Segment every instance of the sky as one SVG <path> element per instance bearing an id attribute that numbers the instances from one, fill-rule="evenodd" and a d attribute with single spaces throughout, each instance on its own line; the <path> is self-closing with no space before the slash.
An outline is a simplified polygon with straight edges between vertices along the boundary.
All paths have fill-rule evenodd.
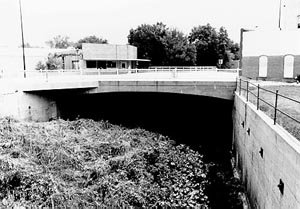
<path id="1" fill-rule="evenodd" d="M 154 24 L 157 22 L 162 22 L 170 28 L 176 28 L 188 35 L 193 27 L 209 23 L 216 28 L 223 26 L 227 29 L 230 38 L 239 43 L 240 28 L 253 28 L 258 25 L 261 28 L 275 28 L 278 26 L 279 0 L 21 0 L 23 17 L 25 43 L 35 46 L 45 46 L 45 42 L 57 35 L 69 36 L 71 41 L 76 41 L 86 36 L 93 35 L 107 39 L 109 43 L 116 44 L 126 44 L 129 30 L 143 24 Z M 20 21 L 19 0 L 0 0 L 0 46 L 14 46 L 21 45 L 21 36 Z"/>

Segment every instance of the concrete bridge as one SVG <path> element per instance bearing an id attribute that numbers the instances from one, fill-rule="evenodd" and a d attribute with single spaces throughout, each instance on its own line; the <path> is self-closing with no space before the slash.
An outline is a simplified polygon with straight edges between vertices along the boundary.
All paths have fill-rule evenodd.
<path id="1" fill-rule="evenodd" d="M 65 72 L 53 71 L 38 73 L 32 74 L 26 78 L 10 78 L 0 80 L 0 116 L 12 116 L 20 120 L 45 121 L 59 117 L 59 111 L 56 104 L 55 95 L 62 94 L 94 94 L 110 92 L 150 92 L 171 93 L 186 94 L 213 97 L 229 100 L 233 100 L 233 96 L 236 85 L 237 70 L 224 70 L 220 71 L 216 70 L 181 70 L 175 69 L 166 70 L 146 69 L 133 72 L 110 74 L 91 73 L 73 72 L 69 71 Z"/>
<path id="2" fill-rule="evenodd" d="M 232 113 L 233 121 L 233 153 L 235 157 L 235 165 L 239 171 L 248 194 L 253 208 L 300 208 L 300 184 L 299 180 L 300 172 L 300 144 L 298 140 L 280 126 L 274 124 L 272 120 L 255 106 L 240 95 L 235 93 L 237 72 L 216 71 L 179 71 L 173 70 L 160 72 L 147 70 L 139 72 L 131 73 L 123 73 L 118 72 L 114 75 L 104 75 L 100 73 L 91 75 L 63 72 L 41 73 L 24 79 L 18 78 L 0 79 L 0 117 L 7 116 L 12 116 L 20 120 L 35 121 L 44 121 L 57 118 L 60 110 L 57 105 L 56 96 L 72 95 L 97 94 L 107 92 L 159 92 L 205 96 L 218 98 L 226 100 L 234 100 Z"/>

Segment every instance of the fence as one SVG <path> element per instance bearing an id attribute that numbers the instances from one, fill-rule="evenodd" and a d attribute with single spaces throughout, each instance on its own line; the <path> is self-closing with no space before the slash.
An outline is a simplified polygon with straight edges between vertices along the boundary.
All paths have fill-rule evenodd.
<path id="1" fill-rule="evenodd" d="M 216 66 L 153 66 L 149 67 L 149 69 L 164 70 L 174 70 L 172 69 L 181 70 L 191 70 L 189 71 L 198 70 L 196 71 L 201 70 L 205 71 L 206 70 L 211 71 L 215 71 L 217 70 Z"/>
<path id="2" fill-rule="evenodd" d="M 235 73 L 239 71 L 236 69 L 216 69 L 215 67 L 205 66 L 180 67 L 176 66 L 170 67 L 172 66 L 167 66 L 165 67 L 151 67 L 147 69 L 119 69 L 115 68 L 101 69 L 92 68 L 86 69 L 70 69 L 48 70 L 26 70 L 26 77 L 30 78 L 37 77 L 43 77 L 45 78 L 57 76 L 74 76 L 105 75 L 116 75 L 136 73 L 171 73 L 172 77 L 176 77 L 178 73 L 201 72 L 222 72 Z M 0 78 L 24 78 L 24 71 L 12 71 L 14 72 L 6 73 L 0 72 Z"/>
<path id="3" fill-rule="evenodd" d="M 300 120 L 283 110 L 278 107 L 278 102 L 280 98 L 283 98 L 298 105 L 300 105 L 300 101 L 298 101 L 292 98 L 286 96 L 279 93 L 279 90 L 274 91 L 261 87 L 258 83 L 257 85 L 247 80 L 244 80 L 238 77 L 237 82 L 237 90 L 239 94 L 240 95 L 244 95 L 247 101 L 248 103 L 248 101 L 256 105 L 258 111 L 262 108 L 262 104 L 260 103 L 263 103 L 267 105 L 273 109 L 273 114 L 271 114 L 273 120 L 275 125 L 277 122 L 278 113 L 280 113 L 287 117 L 298 124 L 299 125 L 300 124 Z M 271 100 L 267 101 L 262 95 L 266 92 L 274 96 L 274 100 L 269 99 Z M 255 97 L 253 98 L 255 99 L 250 99 L 251 96 Z"/>

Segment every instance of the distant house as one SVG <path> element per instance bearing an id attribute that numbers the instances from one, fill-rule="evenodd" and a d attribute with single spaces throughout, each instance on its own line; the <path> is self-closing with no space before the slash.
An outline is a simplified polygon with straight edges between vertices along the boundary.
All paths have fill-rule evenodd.
<path id="1" fill-rule="evenodd" d="M 150 60 L 144 59 L 137 59 L 137 47 L 129 45 L 120 45 L 104 44 L 100 44 L 82 43 L 82 50 L 69 50 L 59 54 L 63 57 L 64 69 L 107 69 L 111 68 L 128 69 L 133 69 L 148 66 Z"/>

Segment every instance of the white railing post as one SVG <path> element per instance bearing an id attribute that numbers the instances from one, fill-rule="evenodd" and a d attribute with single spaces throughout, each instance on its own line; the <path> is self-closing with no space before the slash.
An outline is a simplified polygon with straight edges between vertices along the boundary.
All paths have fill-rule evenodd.
<path id="1" fill-rule="evenodd" d="M 46 69 L 46 82 L 48 82 L 48 69 Z"/>

